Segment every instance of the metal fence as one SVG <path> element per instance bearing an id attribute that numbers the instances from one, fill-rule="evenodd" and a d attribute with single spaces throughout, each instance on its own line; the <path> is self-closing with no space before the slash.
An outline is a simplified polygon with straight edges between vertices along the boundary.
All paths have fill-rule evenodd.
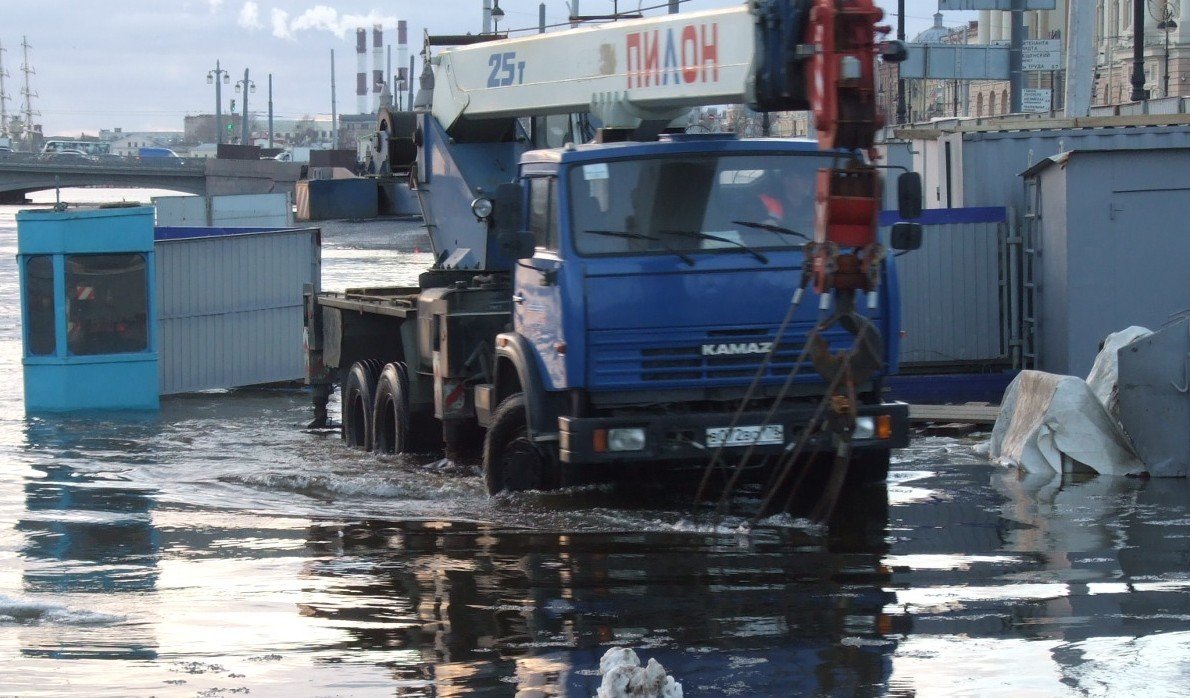
<path id="1" fill-rule="evenodd" d="M 1002 207 L 926 210 L 919 221 L 924 227 L 922 248 L 896 257 L 896 265 L 901 301 L 901 325 L 900 362 L 903 370 L 931 367 L 987 367 L 1011 364 L 1012 314 L 1007 310 L 1017 305 L 1010 293 L 1016 284 L 1008 231 L 1006 209 Z"/>
<path id="2" fill-rule="evenodd" d="M 297 380 L 305 376 L 302 343 L 303 284 L 319 286 L 320 272 L 319 229 L 295 229 L 256 231 L 229 229 L 159 228 L 155 248 L 157 263 L 157 291 L 161 389 L 163 395 Z"/>

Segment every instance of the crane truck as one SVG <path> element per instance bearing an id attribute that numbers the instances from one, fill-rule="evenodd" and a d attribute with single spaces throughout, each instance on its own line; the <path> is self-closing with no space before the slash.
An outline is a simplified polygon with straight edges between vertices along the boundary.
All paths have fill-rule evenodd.
<path id="1" fill-rule="evenodd" d="M 480 448 L 488 493 L 553 487 L 623 475 L 635 467 L 705 464 L 708 459 L 838 450 L 841 432 L 853 457 L 852 480 L 884 479 L 891 449 L 907 445 L 907 406 L 882 400 L 880 379 L 895 366 L 898 327 L 896 289 L 876 231 L 882 179 L 868 156 L 880 122 L 875 110 L 874 62 L 903 57 L 903 46 L 878 40 L 881 11 L 868 0 L 753 0 L 739 7 L 618 22 L 520 38 L 487 35 L 427 37 L 420 88 L 412 113 L 381 109 L 374 146 L 387 171 L 408 172 L 436 258 L 414 287 L 353 289 L 307 295 L 307 359 L 317 425 L 330 426 L 327 407 L 334 383 L 341 387 L 341 433 L 350 446 L 382 452 L 474 452 Z M 813 110 L 819 141 L 683 133 L 692 106 L 747 104 L 760 111 Z M 920 208 L 920 181 L 909 173 L 898 182 L 907 218 Z M 894 230 L 894 247 L 913 246 L 921 231 L 909 222 Z M 848 419 L 813 420 L 823 402 Z"/>

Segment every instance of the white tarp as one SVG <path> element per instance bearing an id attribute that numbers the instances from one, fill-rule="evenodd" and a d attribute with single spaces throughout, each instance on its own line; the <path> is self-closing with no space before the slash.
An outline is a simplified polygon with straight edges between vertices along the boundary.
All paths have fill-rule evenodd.
<path id="1" fill-rule="evenodd" d="M 1101 474 L 1116 475 L 1138 474 L 1146 470 L 1144 463 L 1133 453 L 1127 439 L 1086 381 L 1076 377 L 1055 375 L 1037 371 L 1022 371 L 1007 389 L 989 444 L 989 457 L 1002 464 L 1015 465 L 1029 471 L 1049 469 L 1058 472 L 1066 472 L 1069 461 L 1075 461 Z"/>
<path id="2" fill-rule="evenodd" d="M 1135 340 L 1153 334 L 1146 327 L 1131 326 L 1123 330 L 1107 335 L 1087 378 L 1088 385 L 1115 422 L 1119 423 L 1118 385 L 1119 366 L 1118 351 Z"/>

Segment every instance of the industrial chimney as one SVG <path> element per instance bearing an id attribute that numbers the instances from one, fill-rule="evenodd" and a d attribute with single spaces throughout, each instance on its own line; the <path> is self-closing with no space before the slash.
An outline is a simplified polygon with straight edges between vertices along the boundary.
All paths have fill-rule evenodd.
<path id="1" fill-rule="evenodd" d="M 378 112 L 381 106 L 380 101 L 380 93 L 387 80 L 384 67 L 383 30 L 382 25 L 374 23 L 372 31 L 373 44 L 372 63 L 373 68 L 372 77 L 372 91 L 375 96 L 374 103 L 374 111 Z"/>
<path id="2" fill-rule="evenodd" d="M 399 20 L 397 24 L 397 51 L 398 55 L 397 62 L 397 83 L 394 93 L 400 96 L 410 90 L 408 62 L 407 25 L 406 20 Z M 407 105 L 406 109 L 412 109 L 412 105 Z M 401 97 L 397 96 L 397 101 L 401 102 Z"/>
<path id="3" fill-rule="evenodd" d="M 359 27 L 356 32 L 357 76 L 357 85 L 356 89 L 357 101 L 357 113 L 362 114 L 366 113 L 368 96 L 367 51 L 367 34 L 365 28 Z"/>

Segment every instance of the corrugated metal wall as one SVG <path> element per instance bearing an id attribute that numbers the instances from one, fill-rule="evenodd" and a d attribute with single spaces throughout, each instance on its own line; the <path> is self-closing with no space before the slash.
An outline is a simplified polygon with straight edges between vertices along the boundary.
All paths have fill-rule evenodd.
<path id="1" fill-rule="evenodd" d="M 1003 223 L 993 222 L 925 224 L 922 248 L 895 258 L 902 310 L 900 360 L 903 369 L 912 368 L 914 364 L 997 363 L 1005 359 L 1001 294 L 1001 243 Z"/>
<path id="2" fill-rule="evenodd" d="M 157 225 L 162 227 L 189 226 L 272 228 L 292 227 L 294 222 L 292 205 L 288 193 L 278 192 L 263 194 L 227 195 L 206 197 L 185 196 L 153 197 L 153 203 L 157 210 Z"/>
<path id="3" fill-rule="evenodd" d="M 1149 126 L 1145 127 L 1079 128 L 1018 131 L 976 132 L 963 134 L 962 165 L 963 207 L 1006 206 L 1020 214 L 1024 207 L 1024 189 L 1020 174 L 1044 158 L 1072 150 L 1162 149 L 1190 146 L 1190 126 Z"/>
<path id="4" fill-rule="evenodd" d="M 156 242 L 158 320 L 162 395 L 209 389 L 252 385 L 301 379 L 304 375 L 302 343 L 302 291 L 304 283 L 318 286 L 320 274 L 319 230 L 300 229 L 165 240 Z"/>

